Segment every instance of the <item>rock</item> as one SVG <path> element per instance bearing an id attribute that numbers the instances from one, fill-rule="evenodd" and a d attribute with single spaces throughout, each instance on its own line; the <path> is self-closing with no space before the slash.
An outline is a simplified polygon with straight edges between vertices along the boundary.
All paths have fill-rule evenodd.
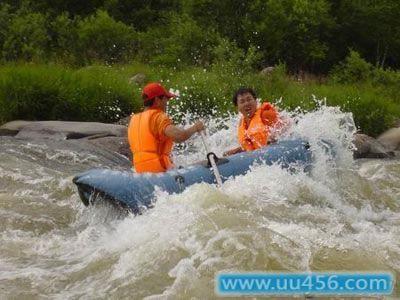
<path id="1" fill-rule="evenodd" d="M 47 140 L 49 144 L 57 142 L 67 141 L 76 141 L 77 144 L 86 145 L 90 145 L 86 147 L 102 150 L 111 153 L 118 153 L 131 160 L 132 157 L 127 138 L 127 127 L 123 125 L 110 124 L 93 122 L 79 122 L 57 121 L 15 121 L 4 124 L 0 128 L 0 135 L 11 135 L 20 140 L 39 141 L 43 142 Z"/>
<path id="2" fill-rule="evenodd" d="M 23 126 L 21 126 L 19 131 L 16 135 L 17 138 L 47 138 L 59 140 L 68 139 L 77 139 L 92 136 L 99 135 L 103 137 L 110 136 L 125 137 L 127 134 L 127 130 L 126 126 L 93 122 L 79 122 L 57 121 L 40 121 L 36 122 L 28 122 Z"/>
<path id="3" fill-rule="evenodd" d="M 0 126 L 0 136 L 15 136 L 22 128 L 31 123 L 33 123 L 31 121 L 15 120 L 17 121 L 12 121 Z"/>
<path id="4" fill-rule="evenodd" d="M 109 151 L 118 153 L 126 157 L 131 161 L 132 161 L 132 153 L 131 153 L 128 141 L 127 136 L 123 137 L 116 137 L 109 136 L 105 137 L 93 138 L 94 137 L 85 138 L 88 142 L 97 146 L 103 149 L 105 149 Z"/>
<path id="5" fill-rule="evenodd" d="M 265 75 L 270 75 L 275 69 L 276 68 L 272 66 L 268 66 L 270 67 L 267 67 L 261 70 L 260 73 L 260 74 Z"/>
<path id="6" fill-rule="evenodd" d="M 132 166 L 131 162 L 127 157 L 118 154 L 112 149 L 99 146 L 99 143 L 94 143 L 86 139 L 56 140 L 47 138 L 43 139 L 38 138 L 32 139 L 20 139 L 10 136 L 0 136 L 0 152 L 10 152 L 17 157 L 54 170 L 62 170 L 70 174 L 83 171 L 88 168 L 96 168 L 106 166 L 115 169 L 121 169 L 130 170 Z M 21 147 L 20 151 L 13 151 L 13 149 L 17 149 Z"/>
<path id="7" fill-rule="evenodd" d="M 136 74 L 132 77 L 129 79 L 129 83 L 135 83 L 139 85 L 143 85 L 145 82 L 147 78 L 148 77 L 144 74 L 142 73 L 138 73 Z"/>
<path id="8" fill-rule="evenodd" d="M 356 148 L 353 153 L 354 158 L 389 158 L 394 156 L 394 153 L 389 150 L 379 141 L 367 135 L 358 133 L 353 135 L 353 143 Z"/>
<path id="9" fill-rule="evenodd" d="M 128 127 L 131 117 L 131 115 L 128 116 L 123 118 L 122 118 L 118 121 L 114 124 L 122 125 Z"/>
<path id="10" fill-rule="evenodd" d="M 385 146 L 389 151 L 393 151 L 400 150 L 400 128 L 398 127 L 396 128 L 392 128 L 388 130 L 382 134 L 376 139 Z"/>

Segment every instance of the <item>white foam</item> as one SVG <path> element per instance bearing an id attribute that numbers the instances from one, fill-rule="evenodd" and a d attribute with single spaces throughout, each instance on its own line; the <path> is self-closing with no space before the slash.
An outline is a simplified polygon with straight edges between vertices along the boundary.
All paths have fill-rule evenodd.
<path id="1" fill-rule="evenodd" d="M 155 207 L 144 211 L 142 215 L 122 217 L 108 206 L 83 207 L 71 182 L 71 174 L 37 167 L 33 163 L 20 168 L 17 161 L 10 159 L 0 167 L 0 178 L 10 186 L 15 186 L 16 194 L 12 201 L 24 201 L 25 205 L 7 207 L 9 194 L 0 194 L 2 202 L 6 203 L 0 210 L 2 215 L 22 222 L 9 222 L 1 231 L 1 277 L 16 296 L 20 290 L 30 293 L 34 289 L 40 295 L 55 298 L 103 297 L 160 299 L 165 298 L 214 298 L 214 275 L 220 271 L 270 271 L 274 270 L 305 271 L 332 267 L 333 262 L 339 262 L 338 268 L 356 268 L 351 264 L 352 254 L 363 262 L 360 268 L 370 265 L 373 257 L 375 267 L 400 272 L 400 237 L 399 173 L 396 164 L 379 161 L 358 165 L 354 164 L 351 154 L 351 135 L 354 129 L 350 116 L 335 108 L 323 106 L 312 112 L 296 114 L 297 123 L 284 136 L 304 138 L 309 141 L 315 157 L 314 168 L 311 175 L 299 171 L 290 172 L 275 165 L 270 166 L 260 165 L 252 167 L 248 174 L 229 179 L 220 188 L 205 184 L 195 184 L 178 195 L 169 195 L 161 190 L 157 190 Z M 209 131 L 208 144 L 219 156 L 226 150 L 237 146 L 236 136 L 237 114 L 222 120 L 206 120 Z M 199 136 L 194 136 L 189 145 L 174 153 L 178 164 L 187 164 L 204 159 L 205 153 Z M 85 156 L 73 159 L 74 155 L 60 153 L 60 158 L 71 159 L 71 164 L 78 164 Z M 320 140 L 329 141 L 335 152 L 334 156 L 327 152 Z M 41 194 L 41 205 L 33 205 Z M 19 279 L 29 283 L 21 287 Z M 29 227 L 30 219 L 34 226 Z M 24 210 L 20 207 L 33 208 Z"/>

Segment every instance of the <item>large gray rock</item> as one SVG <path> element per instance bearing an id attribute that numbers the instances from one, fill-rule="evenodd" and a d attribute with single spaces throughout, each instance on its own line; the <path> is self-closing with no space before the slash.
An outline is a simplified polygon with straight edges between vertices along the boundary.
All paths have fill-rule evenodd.
<path id="1" fill-rule="evenodd" d="M 353 143 L 356 149 L 353 151 L 354 158 L 389 158 L 394 156 L 395 154 L 388 149 L 379 141 L 367 135 L 358 133 L 353 135 Z"/>
<path id="2" fill-rule="evenodd" d="M 15 157 L 20 158 L 24 161 L 30 161 L 42 166 L 55 170 L 62 170 L 67 174 L 74 174 L 91 168 L 108 167 L 115 169 L 131 169 L 132 165 L 131 161 L 124 156 L 117 153 L 108 147 L 103 147 L 86 139 L 55 140 L 46 138 L 44 139 L 37 138 L 33 139 L 20 139 L 10 136 L 0 136 L 0 153 L 10 153 Z"/>
<path id="3" fill-rule="evenodd" d="M 7 123 L 1 126 L 0 127 L 0 136 L 15 136 L 21 129 L 27 125 L 32 123 L 32 121 L 15 120 Z"/>
<path id="4" fill-rule="evenodd" d="M 47 138 L 59 140 L 68 139 L 77 139 L 92 136 L 96 136 L 100 137 L 110 136 L 125 137 L 127 134 L 127 127 L 120 125 L 91 122 L 78 122 L 56 121 L 39 121 L 37 122 L 29 122 L 24 125 L 19 127 L 19 131 L 16 135 L 17 138 Z"/>
<path id="5" fill-rule="evenodd" d="M 88 142 L 102 149 L 105 149 L 109 151 L 118 153 L 126 157 L 131 161 L 132 161 L 132 153 L 131 153 L 127 137 L 117 137 L 109 136 L 107 137 L 101 137 L 97 138 L 91 137 L 85 138 Z"/>
<path id="6" fill-rule="evenodd" d="M 77 142 L 88 143 L 102 149 L 121 154 L 131 160 L 131 153 L 127 139 L 127 127 L 123 125 L 99 123 L 95 122 L 77 122 L 55 121 L 12 121 L 0 127 L 0 135 L 15 135 L 16 138 L 33 140 L 38 139 L 48 139 L 56 141 L 67 140 L 76 140 Z M 355 134 L 353 142 L 356 148 L 354 154 L 354 158 L 387 158 L 395 156 L 393 151 L 400 150 L 400 128 L 393 128 L 381 135 L 377 140 L 365 134 Z"/>
<path id="7" fill-rule="evenodd" d="M 0 135 L 13 135 L 15 138 L 24 140 L 36 140 L 40 141 L 47 140 L 55 141 L 74 140 L 78 143 L 89 144 L 107 151 L 121 154 L 130 159 L 132 158 L 127 138 L 127 127 L 123 125 L 101 123 L 95 122 L 79 122 L 57 121 L 15 121 L 4 124 L 0 128 Z"/>
<path id="8" fill-rule="evenodd" d="M 390 151 L 396 151 L 400 150 L 400 128 L 391 128 L 379 136 L 377 140 L 382 144 Z"/>

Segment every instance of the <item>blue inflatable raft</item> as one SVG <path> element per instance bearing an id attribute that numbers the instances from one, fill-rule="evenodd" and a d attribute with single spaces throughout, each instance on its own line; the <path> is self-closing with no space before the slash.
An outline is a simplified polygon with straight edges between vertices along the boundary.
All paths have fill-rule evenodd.
<path id="1" fill-rule="evenodd" d="M 215 184 L 216 180 L 208 160 L 183 168 L 173 169 L 167 172 L 155 174 L 147 173 L 138 174 L 131 171 L 115 171 L 107 169 L 93 169 L 85 172 L 74 177 L 73 182 L 77 185 L 80 197 L 85 205 L 90 205 L 97 199 L 103 199 L 123 208 L 125 208 L 136 214 L 141 212 L 142 209 L 152 207 L 154 200 L 154 192 L 157 187 L 169 193 L 181 193 L 185 188 L 194 184 L 203 182 L 211 184 Z M 312 158 L 312 154 L 308 143 L 302 140 L 286 140 L 255 151 L 236 154 L 227 158 L 217 159 L 213 153 L 208 153 L 216 158 L 219 172 L 223 181 L 235 176 L 245 174 L 253 164 L 257 163 L 270 165 L 274 164 L 278 164 L 285 168 L 292 166 L 299 165 L 303 168 L 307 168 L 311 166 Z"/>

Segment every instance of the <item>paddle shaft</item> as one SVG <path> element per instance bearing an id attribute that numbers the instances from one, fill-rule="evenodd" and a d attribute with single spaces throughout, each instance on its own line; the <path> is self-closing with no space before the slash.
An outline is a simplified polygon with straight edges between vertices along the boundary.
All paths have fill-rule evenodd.
<path id="1" fill-rule="evenodd" d="M 218 187 L 222 185 L 222 181 L 217 165 L 213 156 L 211 155 L 209 156 L 208 156 L 214 173 L 217 183 Z M 210 153 L 206 141 L 206 139 L 204 131 L 201 131 L 200 133 L 202 140 L 204 146 L 207 153 Z"/>

